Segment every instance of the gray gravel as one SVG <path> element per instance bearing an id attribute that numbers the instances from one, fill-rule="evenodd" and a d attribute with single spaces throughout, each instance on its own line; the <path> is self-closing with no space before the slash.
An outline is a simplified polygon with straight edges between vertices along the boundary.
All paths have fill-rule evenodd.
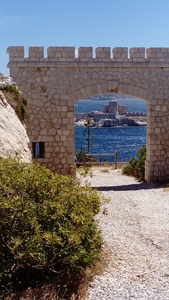
<path id="1" fill-rule="evenodd" d="M 90 283 L 87 294 L 86 300 L 121 300 L 125 299 L 150 300 L 169 300 L 169 193 L 161 187 L 150 183 L 139 183 L 134 178 L 121 175 L 121 170 L 114 170 L 110 169 L 109 172 L 104 172 L 95 168 L 93 171 L 93 177 L 88 179 L 92 187 L 98 187 L 102 194 L 111 200 L 103 206 L 108 210 L 106 215 L 100 214 L 98 218 L 106 248 L 108 248 L 110 255 L 110 261 L 104 273 L 95 277 L 94 281 Z"/>

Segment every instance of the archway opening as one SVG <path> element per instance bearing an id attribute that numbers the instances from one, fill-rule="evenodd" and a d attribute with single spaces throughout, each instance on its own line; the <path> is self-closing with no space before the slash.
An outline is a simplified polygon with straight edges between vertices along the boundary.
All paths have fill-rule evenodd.
<path id="1" fill-rule="evenodd" d="M 82 149 L 87 150 L 91 153 L 109 154 L 117 152 L 119 163 L 127 163 L 131 158 L 136 156 L 137 151 L 144 145 L 146 145 L 146 132 L 147 116 L 146 118 L 147 109 L 146 102 L 143 100 L 122 94 L 107 94 L 99 95 L 77 101 L 74 106 L 75 116 L 75 151 L 78 152 Z M 89 116 L 92 126 L 92 136 L 90 142 L 90 149 L 87 149 L 87 144 L 85 141 L 86 137 L 85 130 L 85 121 Z M 114 157 L 102 156 L 102 159 L 108 159 L 110 162 L 114 160 Z"/>

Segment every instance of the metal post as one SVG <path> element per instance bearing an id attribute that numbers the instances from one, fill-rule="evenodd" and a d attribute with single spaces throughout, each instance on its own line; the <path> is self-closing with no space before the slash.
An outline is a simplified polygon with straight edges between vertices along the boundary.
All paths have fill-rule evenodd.
<path id="1" fill-rule="evenodd" d="M 83 154 L 83 167 L 85 167 L 86 163 L 86 156 L 84 152 Z"/>
<path id="2" fill-rule="evenodd" d="M 118 156 L 116 151 L 114 155 L 115 155 L 115 169 L 117 169 L 117 160 Z"/>

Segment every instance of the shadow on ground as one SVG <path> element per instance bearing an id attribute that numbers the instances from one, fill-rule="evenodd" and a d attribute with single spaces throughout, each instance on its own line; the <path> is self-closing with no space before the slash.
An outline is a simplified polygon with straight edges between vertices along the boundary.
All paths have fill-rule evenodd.
<path id="1" fill-rule="evenodd" d="M 132 190 L 131 191 L 135 190 L 158 189 L 164 187 L 160 184 L 148 183 L 137 183 L 135 184 L 124 185 L 114 186 L 102 186 L 96 187 L 92 186 L 91 188 L 96 189 L 99 191 L 128 191 Z"/>

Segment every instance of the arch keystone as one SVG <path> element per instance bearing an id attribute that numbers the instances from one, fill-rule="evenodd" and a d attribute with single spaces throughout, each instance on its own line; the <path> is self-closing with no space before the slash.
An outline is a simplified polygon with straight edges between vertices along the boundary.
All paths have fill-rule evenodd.
<path id="1" fill-rule="evenodd" d="M 118 91 L 118 87 L 119 81 L 117 80 L 110 80 L 112 81 L 108 81 L 108 90 L 111 92 L 117 93 Z"/>

